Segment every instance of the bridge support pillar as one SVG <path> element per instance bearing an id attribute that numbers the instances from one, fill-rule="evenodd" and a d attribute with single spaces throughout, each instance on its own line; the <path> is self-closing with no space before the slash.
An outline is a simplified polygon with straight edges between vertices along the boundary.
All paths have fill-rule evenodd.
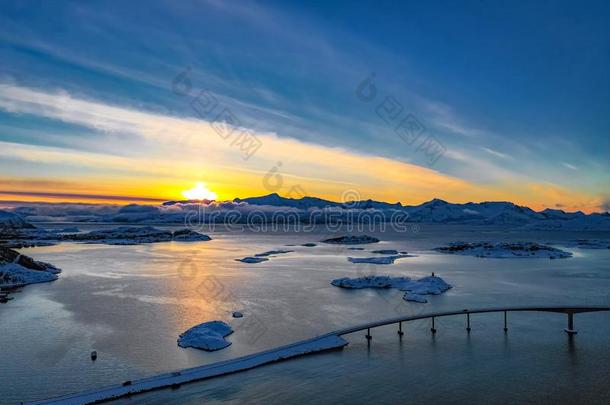
<path id="1" fill-rule="evenodd" d="M 372 338 L 372 336 L 370 332 L 370 328 L 367 328 L 367 334 L 365 336 L 367 340 L 371 340 Z"/>
<path id="2" fill-rule="evenodd" d="M 430 318 L 432 319 L 432 325 L 431 330 L 430 328 L 432 334 L 435 334 L 436 333 L 435 322 L 435 317 Z"/>
<path id="3" fill-rule="evenodd" d="M 399 329 L 397 333 L 398 333 L 398 335 L 402 337 L 404 334 L 404 332 L 402 330 L 402 322 L 399 322 Z"/>
<path id="4" fill-rule="evenodd" d="M 508 331 L 507 324 L 507 311 L 504 311 L 504 332 L 507 332 Z"/>
<path id="5" fill-rule="evenodd" d="M 467 332 L 470 332 L 471 331 L 470 322 L 470 315 L 471 314 L 467 313 L 467 329 L 466 327 Z"/>
<path id="6" fill-rule="evenodd" d="M 573 315 L 575 315 L 571 312 L 568 312 L 568 327 L 563 330 L 570 336 L 577 334 L 577 332 L 574 328 Z"/>

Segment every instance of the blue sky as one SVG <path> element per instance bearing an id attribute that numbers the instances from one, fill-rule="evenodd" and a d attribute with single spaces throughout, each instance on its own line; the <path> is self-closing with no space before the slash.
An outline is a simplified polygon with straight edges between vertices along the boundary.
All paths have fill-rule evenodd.
<path id="1" fill-rule="evenodd" d="M 606 2 L 421 2 L 232 2 L 210 1 L 174 2 L 15 2 L 0 3 L 0 83 L 5 85 L 0 105 L 0 140 L 7 154 L 0 154 L 0 189 L 86 192 L 84 175 L 96 180 L 95 190 L 158 197 L 164 186 L 173 197 L 172 181 L 182 187 L 200 179 L 217 187 L 221 196 L 265 191 L 237 172 L 262 177 L 277 160 L 292 183 L 306 184 L 308 193 L 338 198 L 343 187 L 358 188 L 362 196 L 413 203 L 432 197 L 474 200 L 508 199 L 530 205 L 595 210 L 608 201 L 610 133 L 610 5 Z M 204 144 L 198 153 L 170 150 L 168 144 L 114 125 L 80 120 L 73 108 L 66 112 L 56 99 L 85 100 L 95 104 L 90 111 L 105 105 L 185 121 L 200 119 L 190 106 L 188 97 L 172 93 L 172 80 L 187 68 L 194 92 L 205 88 L 238 117 L 242 126 L 272 138 L 256 157 L 246 162 L 231 154 L 230 147 Z M 431 168 L 426 154 L 405 143 L 375 112 L 375 105 L 359 100 L 355 88 L 373 72 L 380 99 L 391 96 L 447 149 Z M 303 159 L 305 149 L 315 155 L 311 145 L 361 157 L 383 157 L 383 168 L 399 170 L 379 179 L 345 167 L 325 167 L 321 161 Z M 140 160 L 154 161 L 160 157 L 203 162 L 204 167 L 156 173 L 143 171 Z M 127 160 L 111 167 L 66 157 L 68 152 L 81 152 Z M 32 159 L 16 158 L 33 150 L 46 152 L 44 161 L 32 166 Z M 42 95 L 52 95 L 52 112 L 39 101 Z M 151 188 L 134 189 L 133 182 L 139 178 Z M 419 175 L 419 181 L 409 182 L 411 170 Z M 163 186 L 150 183 L 154 177 L 162 178 Z M 132 116 L 120 125 L 133 125 Z M 430 177 L 432 186 L 421 184 Z"/>

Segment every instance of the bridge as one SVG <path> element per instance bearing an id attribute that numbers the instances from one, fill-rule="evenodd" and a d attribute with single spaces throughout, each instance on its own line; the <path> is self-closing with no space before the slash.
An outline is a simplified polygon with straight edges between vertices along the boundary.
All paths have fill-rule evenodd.
<path id="1" fill-rule="evenodd" d="M 467 323 L 466 330 L 470 333 L 470 315 L 484 313 L 503 313 L 504 325 L 504 331 L 508 332 L 508 312 L 543 312 L 562 313 L 567 315 L 567 327 L 563 330 L 569 335 L 574 335 L 578 332 L 574 329 L 574 314 L 580 313 L 606 311 L 610 311 L 610 307 L 590 306 L 556 307 L 546 307 L 542 306 L 534 307 L 526 307 L 488 308 L 476 309 L 466 309 L 455 311 L 442 312 L 412 316 L 398 317 L 369 323 L 346 328 L 331 333 L 341 336 L 353 333 L 360 331 L 367 330 L 366 338 L 371 340 L 372 336 L 370 330 L 379 327 L 394 324 L 399 324 L 398 334 L 403 336 L 402 323 L 406 322 L 424 319 L 431 319 L 431 333 L 436 333 L 435 322 L 436 318 L 461 315 L 465 315 Z"/>
<path id="2" fill-rule="evenodd" d="M 165 388 L 176 388 L 183 384 L 234 373 L 295 357 L 336 349 L 341 349 L 349 343 L 341 337 L 366 330 L 366 339 L 370 342 L 372 338 L 372 330 L 383 326 L 398 325 L 397 334 L 401 337 L 404 333 L 402 324 L 418 320 L 431 319 L 431 324 L 430 330 L 433 335 L 437 331 L 435 323 L 437 318 L 453 316 L 464 316 L 466 321 L 466 331 L 471 332 L 470 318 L 472 314 L 493 313 L 503 313 L 503 329 L 506 334 L 508 330 L 508 312 L 544 312 L 565 314 L 567 318 L 567 326 L 564 330 L 571 339 L 577 332 L 574 327 L 574 315 L 580 313 L 610 311 L 610 307 L 594 306 L 569 306 L 565 307 L 549 306 L 528 306 L 526 307 L 517 307 L 466 309 L 454 311 L 440 312 L 391 318 L 345 328 L 309 339 L 246 356 L 164 374 L 135 381 L 126 381 L 119 385 L 107 387 L 97 390 L 66 395 L 46 400 L 34 402 L 34 404 L 85 404 L 98 403 L 153 390 Z"/>

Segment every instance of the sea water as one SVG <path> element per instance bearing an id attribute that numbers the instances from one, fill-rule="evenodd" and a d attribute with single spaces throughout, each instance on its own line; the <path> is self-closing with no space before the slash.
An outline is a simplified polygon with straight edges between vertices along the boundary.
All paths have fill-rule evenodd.
<path id="1" fill-rule="evenodd" d="M 576 238 L 610 238 L 608 233 L 527 232 L 497 228 L 448 225 L 424 225 L 405 231 L 366 232 L 382 240 L 360 251 L 319 243 L 330 234 L 322 226 L 308 232 L 209 230 L 212 242 L 164 243 L 130 246 L 91 245 L 70 243 L 21 250 L 25 254 L 51 263 L 64 270 L 56 282 L 27 286 L 8 303 L 0 306 L 0 403 L 12 403 L 47 398 L 249 354 L 355 324 L 398 316 L 469 308 L 532 305 L 610 305 L 610 250 L 565 249 L 575 253 L 572 259 L 487 259 L 436 253 L 430 249 L 455 241 L 529 241 L 561 244 Z M 366 403 L 438 401 L 443 403 L 541 401 L 609 403 L 610 391 L 610 313 L 579 314 L 574 317 L 579 334 L 571 341 L 561 329 L 567 326 L 566 315 L 547 313 L 509 313 L 509 333 L 503 333 L 503 313 L 471 315 L 472 332 L 465 332 L 465 317 L 438 318 L 436 323 L 437 333 L 431 336 L 429 320 L 404 324 L 406 334 L 399 340 L 395 325 L 374 329 L 372 342 L 365 341 L 363 332 L 345 336 L 350 343 L 344 350 L 292 360 L 225 377 L 132 397 L 127 402 L 222 403 L 333 403 L 341 402 Z M 421 277 L 434 273 L 454 286 L 444 295 L 429 297 L 427 304 L 405 302 L 397 290 L 345 290 L 329 285 L 332 278 L 377 275 Z M 179 334 L 195 324 L 220 319 L 232 325 L 231 346 L 215 353 L 181 348 L 175 343 Z M 392 265 L 352 264 L 346 256 L 367 257 L 375 249 L 401 249 L 415 256 L 401 259 Z M 295 250 L 256 264 L 240 263 L 236 259 L 278 248 Z M 232 319 L 232 311 L 243 312 L 244 318 Z M 89 356 L 94 349 L 99 355 L 94 363 Z M 310 242 L 317 243 L 315 247 L 298 246 Z"/>

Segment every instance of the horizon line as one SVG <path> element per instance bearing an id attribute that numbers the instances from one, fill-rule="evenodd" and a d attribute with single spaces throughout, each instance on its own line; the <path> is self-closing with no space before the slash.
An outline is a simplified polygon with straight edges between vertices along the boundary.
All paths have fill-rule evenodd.
<path id="1" fill-rule="evenodd" d="M 370 198 L 345 202 L 331 200 L 323 198 L 307 195 L 297 198 L 283 196 L 276 192 L 262 195 L 247 197 L 234 197 L 233 199 L 219 200 L 207 200 L 167 199 L 151 197 L 141 197 L 118 195 L 105 195 L 73 193 L 31 192 L 8 191 L 0 190 L 0 195 L 16 195 L 37 197 L 60 198 L 81 198 L 87 200 L 107 201 L 107 203 L 103 202 L 71 201 L 48 201 L 26 200 L 5 200 L 0 198 L 0 203 L 21 204 L 81 204 L 98 205 L 111 204 L 111 201 L 120 202 L 143 203 L 143 205 L 152 205 L 155 203 L 176 202 L 178 203 L 191 201 L 194 203 L 207 201 L 208 203 L 215 202 L 221 203 L 226 202 L 235 202 L 235 200 L 244 200 L 252 198 L 260 198 L 275 195 L 285 199 L 296 200 L 300 200 L 304 198 L 316 198 L 321 200 L 339 204 L 345 204 L 372 201 L 388 204 L 399 204 L 403 207 L 411 207 L 420 206 L 435 200 L 439 200 L 454 205 L 493 203 L 510 203 L 517 206 L 529 208 L 536 212 L 541 212 L 547 209 L 555 210 L 570 213 L 584 212 L 582 210 L 570 211 L 566 211 L 561 208 L 555 208 L 547 207 L 542 210 L 538 211 L 526 205 L 519 204 L 506 200 L 500 200 L 470 201 L 463 203 L 455 203 L 436 197 L 418 204 L 411 205 L 400 202 L 389 202 Z M 601 209 L 590 213 L 597 213 L 601 214 L 610 212 L 610 211 Z"/>

